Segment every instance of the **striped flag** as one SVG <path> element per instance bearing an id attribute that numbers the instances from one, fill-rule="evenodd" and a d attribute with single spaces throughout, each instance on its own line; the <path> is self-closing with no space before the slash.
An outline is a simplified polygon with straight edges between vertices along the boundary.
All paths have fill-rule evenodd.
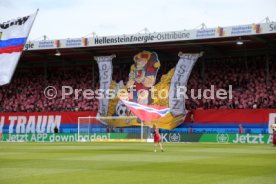
<path id="1" fill-rule="evenodd" d="M 170 113 L 170 108 L 154 105 L 145 105 L 137 103 L 124 100 L 121 101 L 129 108 L 131 112 L 144 122 L 148 122 L 165 117 L 166 115 Z"/>
<path id="2" fill-rule="evenodd" d="M 0 24 L 0 86 L 4 85 L 9 83 L 11 79 L 16 67 L 22 53 L 22 51 L 26 42 L 32 26 L 38 11 L 37 12 L 31 15 L 26 16 L 15 19 L 1 23 Z"/>

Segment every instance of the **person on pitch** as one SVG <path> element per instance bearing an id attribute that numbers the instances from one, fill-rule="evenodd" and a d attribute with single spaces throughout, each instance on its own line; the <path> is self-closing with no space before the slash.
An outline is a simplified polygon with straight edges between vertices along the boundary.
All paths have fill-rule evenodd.
<path id="1" fill-rule="evenodd" d="M 153 131 L 154 139 L 154 152 L 156 152 L 157 143 L 158 145 L 159 143 L 160 149 L 163 153 L 164 150 L 161 143 L 160 137 L 159 130 L 156 126 L 156 124 L 153 125 L 154 133 Z"/>
<path id="2" fill-rule="evenodd" d="M 273 133 L 272 134 L 272 139 L 273 145 L 275 148 L 276 144 L 276 124 L 272 124 L 271 127 Z"/>

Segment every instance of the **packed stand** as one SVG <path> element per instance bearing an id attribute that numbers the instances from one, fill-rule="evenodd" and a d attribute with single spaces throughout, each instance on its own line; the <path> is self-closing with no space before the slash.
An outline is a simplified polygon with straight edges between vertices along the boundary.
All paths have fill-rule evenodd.
<path id="1" fill-rule="evenodd" d="M 207 60 L 199 60 L 196 64 L 191 74 L 188 84 L 188 96 L 190 97 L 189 89 L 199 90 L 210 89 L 213 84 L 215 89 L 224 89 L 228 90 L 230 84 L 232 85 L 233 93 L 233 99 L 189 99 L 185 101 L 187 109 L 237 109 L 260 108 L 276 108 L 276 58 L 270 58 L 267 66 L 264 57 L 249 57 L 246 62 L 244 58 L 227 58 Z M 99 75 L 97 67 L 93 70 L 92 66 L 67 66 L 64 68 L 59 67 L 55 68 L 48 68 L 45 72 L 45 68 L 25 69 L 18 69 L 13 78 L 11 84 L 0 87 L 0 112 L 38 112 L 61 111 L 98 111 L 99 103 L 97 99 L 84 99 L 83 95 L 79 91 L 79 97 L 75 99 L 75 95 L 68 96 L 62 100 L 61 90 L 61 86 L 72 86 L 73 89 L 90 89 L 94 90 L 99 88 Z M 125 84 L 128 79 L 128 75 L 131 63 L 126 64 L 113 65 L 113 79 L 117 82 L 123 80 Z M 166 73 L 177 63 L 161 62 L 161 67 L 158 73 L 157 82 L 160 80 L 161 75 Z M 48 86 L 54 86 L 58 91 L 57 96 L 53 99 L 47 99 L 44 95 L 44 89 Z"/>

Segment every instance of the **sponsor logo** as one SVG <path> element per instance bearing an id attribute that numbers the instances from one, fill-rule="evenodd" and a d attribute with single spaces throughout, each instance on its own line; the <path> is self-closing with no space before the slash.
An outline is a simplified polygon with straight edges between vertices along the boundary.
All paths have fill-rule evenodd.
<path id="1" fill-rule="evenodd" d="M 69 39 L 67 40 L 66 41 L 65 46 L 68 47 L 78 47 L 83 45 L 83 39 Z"/>
<path id="2" fill-rule="evenodd" d="M 211 37 L 217 36 L 216 35 L 216 29 L 201 29 L 203 30 L 198 30 L 196 34 L 197 39 L 198 38 Z"/>
<path id="3" fill-rule="evenodd" d="M 84 46 L 88 46 L 89 44 L 88 38 L 84 38 L 83 37 L 82 42 Z"/>
<path id="4" fill-rule="evenodd" d="M 55 40 L 55 44 L 56 48 L 60 48 L 61 47 L 60 40 Z"/>
<path id="5" fill-rule="evenodd" d="M 228 134 L 217 134 L 217 142 L 222 143 L 227 143 L 229 141 L 229 137 Z"/>
<path id="6" fill-rule="evenodd" d="M 253 27 L 253 31 L 254 29 L 255 33 L 262 33 L 263 31 L 263 29 L 262 29 L 260 24 L 254 24 Z"/>
<path id="7" fill-rule="evenodd" d="M 216 31 L 219 37 L 220 36 L 225 36 L 225 32 L 223 28 L 222 27 L 218 27 Z"/>
<path id="8" fill-rule="evenodd" d="M 164 142 L 179 142 L 181 141 L 181 137 L 180 133 L 162 133 L 160 134 L 161 138 L 161 141 Z"/>
<path id="9" fill-rule="evenodd" d="M 231 35 L 235 35 L 248 34 L 252 33 L 252 27 L 254 26 L 250 25 L 246 25 L 248 26 L 238 26 L 232 27 L 231 34 Z"/>
<path id="10" fill-rule="evenodd" d="M 180 142 L 181 136 L 179 133 L 172 133 L 174 134 L 169 134 L 169 142 Z"/>
<path id="11" fill-rule="evenodd" d="M 49 41 L 40 41 L 38 44 L 38 48 L 51 48 L 55 47 L 55 41 L 51 40 Z"/>

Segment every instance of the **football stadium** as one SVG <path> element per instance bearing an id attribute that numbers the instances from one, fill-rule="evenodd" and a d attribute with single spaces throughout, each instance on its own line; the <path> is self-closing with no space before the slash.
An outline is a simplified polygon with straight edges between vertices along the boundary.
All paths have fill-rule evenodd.
<path id="1" fill-rule="evenodd" d="M 29 40 L 27 39 L 38 12 L 0 23 L 0 183 L 170 183 L 258 183 L 272 184 L 276 183 L 275 161 L 276 147 L 276 23 L 267 18 L 265 22 L 259 23 L 208 28 L 204 25 L 196 29 L 161 32 L 148 32 L 132 34 L 53 39 Z"/>

